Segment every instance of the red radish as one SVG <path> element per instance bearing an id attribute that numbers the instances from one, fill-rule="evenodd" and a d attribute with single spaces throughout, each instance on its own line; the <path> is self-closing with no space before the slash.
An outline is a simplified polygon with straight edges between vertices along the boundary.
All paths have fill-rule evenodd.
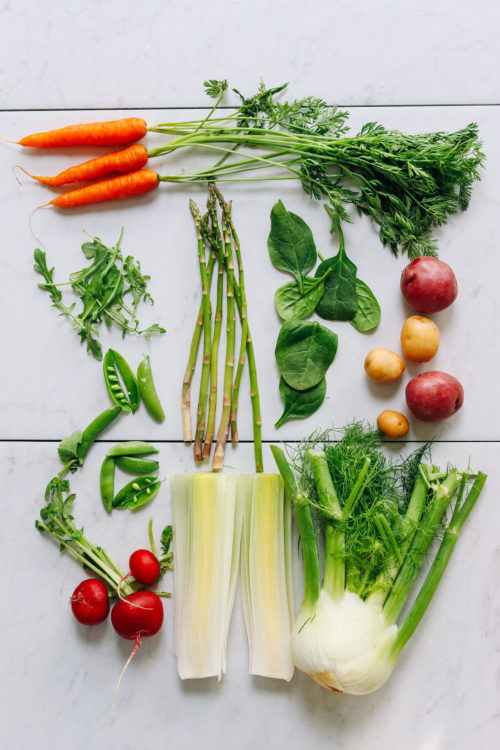
<path id="1" fill-rule="evenodd" d="M 75 617 L 81 624 L 91 626 L 99 624 L 107 618 L 109 611 L 109 600 L 108 591 L 104 583 L 98 579 L 86 579 L 79 584 L 73 593 L 70 600 L 72 611 Z"/>
<path id="2" fill-rule="evenodd" d="M 152 552 L 146 549 L 138 549 L 130 556 L 129 563 L 130 572 L 136 581 L 144 585 L 150 585 L 156 582 L 160 574 L 160 566 L 158 561 Z"/>
<path id="3" fill-rule="evenodd" d="M 163 606 L 160 598 L 153 592 L 146 590 L 135 592 L 118 601 L 113 607 L 111 615 L 112 625 L 120 637 L 130 640 L 136 640 L 136 647 L 138 647 L 141 637 L 149 637 L 155 635 L 162 626 L 163 618 Z"/>

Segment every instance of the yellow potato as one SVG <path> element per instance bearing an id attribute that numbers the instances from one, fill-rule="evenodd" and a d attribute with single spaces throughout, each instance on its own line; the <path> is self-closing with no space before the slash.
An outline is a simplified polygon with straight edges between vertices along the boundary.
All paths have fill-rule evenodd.
<path id="1" fill-rule="evenodd" d="M 377 417 L 377 425 L 380 431 L 390 438 L 400 438 L 407 434 L 409 430 L 409 423 L 406 417 L 402 414 L 398 412 L 390 410 L 385 410 Z"/>
<path id="2" fill-rule="evenodd" d="M 389 350 L 382 348 L 376 348 L 369 352 L 365 359 L 364 368 L 367 375 L 372 379 L 378 382 L 393 382 L 399 379 L 405 368 L 405 363 L 401 356 Z"/>
<path id="3" fill-rule="evenodd" d="M 432 359 L 438 350 L 440 338 L 438 328 L 434 321 L 425 316 L 419 315 L 413 315 L 406 320 L 401 331 L 401 343 L 403 352 L 406 357 L 412 361 L 417 362 L 427 362 Z"/>

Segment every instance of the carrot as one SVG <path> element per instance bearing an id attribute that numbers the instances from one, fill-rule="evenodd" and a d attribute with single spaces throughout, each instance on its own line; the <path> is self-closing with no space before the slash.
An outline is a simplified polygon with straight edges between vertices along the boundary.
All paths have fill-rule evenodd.
<path id="1" fill-rule="evenodd" d="M 53 205 L 60 208 L 71 208 L 99 202 L 128 198 L 148 192 L 156 188 L 160 182 L 157 173 L 149 169 L 142 169 L 123 175 L 95 183 L 88 186 L 63 193 L 52 200 L 46 205 Z"/>
<path id="2" fill-rule="evenodd" d="M 42 183 L 51 186 L 60 186 L 74 182 L 94 180 L 106 176 L 113 172 L 120 172 L 125 173 L 140 169 L 148 162 L 148 151 L 143 145 L 137 144 L 120 151 L 110 153 L 98 158 L 93 159 L 67 169 L 54 176 L 37 176 L 31 174 L 21 167 L 22 171 Z"/>
<path id="3" fill-rule="evenodd" d="M 144 137 L 147 130 L 146 121 L 140 118 L 124 118 L 119 120 L 88 123 L 73 125 L 49 131 L 32 134 L 25 137 L 18 141 L 18 144 L 26 147 L 47 148 L 81 145 L 89 146 L 102 145 L 108 146 L 132 143 Z"/>

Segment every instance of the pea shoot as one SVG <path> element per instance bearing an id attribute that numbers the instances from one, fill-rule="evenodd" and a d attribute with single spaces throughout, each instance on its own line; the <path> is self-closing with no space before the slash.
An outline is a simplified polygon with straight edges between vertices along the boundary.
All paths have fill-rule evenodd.
<path id="1" fill-rule="evenodd" d="M 96 237 L 82 245 L 82 251 L 91 264 L 85 268 L 70 274 L 68 281 L 59 283 L 54 282 L 54 268 L 48 268 L 46 253 L 37 248 L 34 252 L 34 270 L 43 277 L 44 283 L 39 284 L 40 288 L 49 293 L 52 303 L 61 315 L 69 317 L 82 342 L 86 342 L 87 350 L 97 360 L 102 360 L 102 348 L 98 339 L 100 326 L 103 322 L 109 327 L 114 322 L 122 331 L 124 337 L 128 332 L 149 337 L 153 334 L 162 334 L 166 331 L 156 323 L 141 330 L 136 315 L 140 301 L 153 303 L 153 299 L 147 290 L 147 285 L 150 277 L 142 273 L 140 263 L 130 255 L 124 256 L 120 248 L 121 235 L 115 247 L 109 247 Z M 69 285 L 82 301 L 83 308 L 80 313 L 74 313 L 75 303 L 65 304 L 61 288 Z"/>

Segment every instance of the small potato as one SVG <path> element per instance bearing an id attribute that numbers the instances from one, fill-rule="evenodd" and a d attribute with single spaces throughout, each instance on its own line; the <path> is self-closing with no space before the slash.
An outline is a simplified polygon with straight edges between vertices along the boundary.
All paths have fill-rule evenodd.
<path id="1" fill-rule="evenodd" d="M 377 382 L 393 382 L 399 379 L 405 369 L 405 363 L 401 356 L 389 350 L 382 348 L 376 348 L 369 352 L 365 359 L 364 368 L 367 375 L 373 380 Z"/>
<path id="2" fill-rule="evenodd" d="M 406 399 L 408 407 L 415 417 L 426 422 L 437 422 L 452 416 L 461 408 L 464 398 L 464 390 L 460 382 L 454 377 L 444 372 L 438 371 L 431 371 L 419 374 L 406 385 Z"/>
<path id="3" fill-rule="evenodd" d="M 440 336 L 438 327 L 430 318 L 420 315 L 413 315 L 406 320 L 402 328 L 401 335 L 401 344 L 404 355 L 413 362 L 427 362 L 434 357 L 439 347 Z"/>
<path id="4" fill-rule="evenodd" d="M 409 430 L 409 423 L 406 417 L 402 414 L 398 412 L 390 410 L 385 410 L 377 417 L 377 425 L 380 431 L 390 438 L 400 438 L 407 434 Z"/>

